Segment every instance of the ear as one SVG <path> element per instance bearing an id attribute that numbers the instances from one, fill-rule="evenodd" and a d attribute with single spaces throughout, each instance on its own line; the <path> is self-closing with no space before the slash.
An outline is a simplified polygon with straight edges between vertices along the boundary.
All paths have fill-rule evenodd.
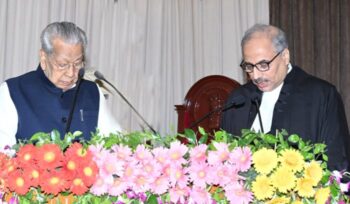
<path id="1" fill-rule="evenodd" d="M 282 53 L 282 57 L 286 65 L 288 65 L 290 62 L 290 53 L 288 48 L 287 48 L 283 50 Z"/>
<path id="2" fill-rule="evenodd" d="M 40 65 L 43 71 L 44 69 L 44 72 L 47 68 L 47 56 L 45 52 L 44 52 L 41 48 L 39 52 L 40 60 Z"/>

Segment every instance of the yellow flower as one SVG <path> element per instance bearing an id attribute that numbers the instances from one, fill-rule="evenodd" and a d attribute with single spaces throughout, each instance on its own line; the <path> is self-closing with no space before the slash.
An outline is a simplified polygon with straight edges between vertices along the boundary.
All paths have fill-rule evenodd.
<path id="1" fill-rule="evenodd" d="M 322 174 L 323 172 L 321 167 L 319 163 L 313 160 L 310 164 L 307 164 L 304 173 L 305 171 L 305 177 L 309 178 L 313 180 L 313 186 L 316 186 L 321 179 L 322 178 Z"/>
<path id="2" fill-rule="evenodd" d="M 321 188 L 318 190 L 317 191 L 315 195 L 316 203 L 317 204 L 325 204 L 328 199 L 330 195 L 330 191 L 329 187 L 325 187 L 327 188 Z"/>
<path id="3" fill-rule="evenodd" d="M 252 184 L 252 191 L 255 197 L 259 200 L 263 200 L 269 198 L 271 198 L 274 192 L 274 188 L 272 187 L 270 179 L 265 176 L 260 175 L 258 176 L 257 176 L 255 181 Z"/>
<path id="4" fill-rule="evenodd" d="M 304 163 L 304 159 L 300 152 L 296 150 L 292 149 L 286 149 L 281 152 L 280 160 L 282 164 L 293 171 L 300 171 L 303 169 Z"/>
<path id="5" fill-rule="evenodd" d="M 274 198 L 271 200 L 266 203 L 268 204 L 288 204 L 290 200 L 289 198 L 282 196 L 283 197 L 278 197 Z"/>
<path id="6" fill-rule="evenodd" d="M 262 148 L 254 153 L 253 156 L 253 160 L 254 166 L 257 172 L 264 174 L 268 174 L 269 173 L 277 166 L 277 154 L 274 150 L 270 149 Z"/>
<path id="7" fill-rule="evenodd" d="M 312 183 L 313 183 L 313 180 L 309 178 L 301 178 L 297 180 L 297 184 L 296 189 L 298 192 L 299 196 L 304 197 L 312 197 L 315 193 Z"/>
<path id="8" fill-rule="evenodd" d="M 272 185 L 276 188 L 281 192 L 283 193 L 287 193 L 288 190 L 290 190 L 295 187 L 296 179 L 295 175 L 294 174 L 289 168 L 281 167 L 275 171 L 271 177 L 272 181 Z"/>
<path id="9" fill-rule="evenodd" d="M 292 204 L 303 204 L 303 202 L 299 200 L 295 200 L 297 201 L 293 201 Z"/>

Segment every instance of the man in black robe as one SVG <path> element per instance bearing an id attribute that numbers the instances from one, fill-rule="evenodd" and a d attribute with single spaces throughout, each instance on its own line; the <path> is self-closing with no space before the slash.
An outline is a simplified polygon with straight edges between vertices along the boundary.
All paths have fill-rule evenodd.
<path id="1" fill-rule="evenodd" d="M 242 69 L 247 73 L 250 79 L 246 84 L 233 91 L 226 102 L 231 103 L 238 97 L 245 97 L 246 101 L 244 104 L 231 109 L 224 112 L 221 124 L 222 129 L 234 135 L 240 135 L 242 129 L 250 129 L 260 132 L 275 134 L 277 130 L 285 129 L 290 134 L 297 134 L 302 137 L 305 141 L 310 141 L 314 143 L 319 143 L 324 142 L 327 146 L 327 154 L 329 158 L 328 164 L 330 169 L 334 169 L 341 170 L 349 168 L 349 133 L 343 103 L 340 95 L 336 89 L 336 87 L 325 81 L 308 74 L 298 67 L 290 65 L 290 55 L 287 40 L 283 31 L 274 26 L 258 24 L 247 30 L 241 42 L 243 58 L 241 65 Z M 261 125 L 257 112 L 260 105 Z"/>

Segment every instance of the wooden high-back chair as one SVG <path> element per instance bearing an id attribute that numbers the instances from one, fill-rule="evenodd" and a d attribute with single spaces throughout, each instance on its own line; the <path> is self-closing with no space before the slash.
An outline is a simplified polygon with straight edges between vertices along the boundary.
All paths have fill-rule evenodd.
<path id="1" fill-rule="evenodd" d="M 185 97 L 184 103 L 181 105 L 175 105 L 178 116 L 178 132 L 182 133 L 186 127 L 187 128 L 191 127 L 194 123 L 210 112 L 218 108 L 223 106 L 230 93 L 241 85 L 238 82 L 232 79 L 225 76 L 219 75 L 211 75 L 201 79 L 194 84 L 190 89 Z M 191 128 L 196 132 L 198 132 L 198 126 L 202 127 L 209 133 L 219 130 L 221 116 L 221 112 L 215 112 L 207 118 L 193 127 Z"/>

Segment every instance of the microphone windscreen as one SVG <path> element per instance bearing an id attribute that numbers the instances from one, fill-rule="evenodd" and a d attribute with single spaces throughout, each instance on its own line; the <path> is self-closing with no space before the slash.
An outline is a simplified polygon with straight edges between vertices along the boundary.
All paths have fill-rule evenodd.
<path id="1" fill-rule="evenodd" d="M 95 77 L 101 80 L 104 80 L 105 79 L 103 75 L 103 74 L 98 71 L 95 71 L 94 73 Z"/>
<path id="2" fill-rule="evenodd" d="M 240 95 L 239 95 L 235 97 L 234 97 L 231 102 L 232 104 L 236 105 L 240 105 L 245 103 L 246 102 L 246 98 L 244 96 Z"/>
<path id="3" fill-rule="evenodd" d="M 254 101 L 260 101 L 260 97 L 261 97 L 259 93 L 255 92 L 253 93 L 252 93 L 251 97 L 251 101 L 252 101 L 256 102 Z"/>
<path id="4" fill-rule="evenodd" d="M 79 78 L 83 78 L 83 77 L 85 73 L 85 69 L 83 68 L 82 67 L 79 71 L 78 76 Z"/>

